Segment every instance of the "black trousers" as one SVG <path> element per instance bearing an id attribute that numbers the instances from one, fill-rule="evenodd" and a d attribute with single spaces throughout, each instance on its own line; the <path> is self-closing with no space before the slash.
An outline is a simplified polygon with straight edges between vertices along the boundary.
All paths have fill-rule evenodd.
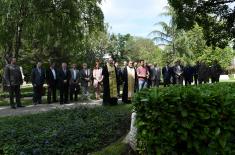
<path id="1" fill-rule="evenodd" d="M 51 103 L 51 96 L 53 98 L 53 102 L 57 102 L 57 101 L 56 97 L 57 99 L 56 94 L 56 89 L 57 89 L 55 85 L 54 86 L 50 85 L 48 85 L 48 89 L 47 98 L 47 102 L 50 103 Z"/>
<path id="2" fill-rule="evenodd" d="M 9 89 L 10 103 L 11 107 L 15 107 L 17 104 L 17 106 L 21 106 L 21 101 L 20 100 L 21 96 L 20 91 L 20 85 L 13 85 L 9 87 Z M 14 98 L 16 98 L 16 103 L 15 105 Z"/>
<path id="3" fill-rule="evenodd" d="M 186 87 L 187 85 L 191 85 L 192 81 L 189 79 L 185 79 L 185 83 Z"/>
<path id="4" fill-rule="evenodd" d="M 219 82 L 219 77 L 211 77 L 212 83 L 216 83 Z"/>
<path id="5" fill-rule="evenodd" d="M 60 104 L 68 103 L 68 97 L 69 85 L 67 84 L 63 84 L 60 88 Z"/>
<path id="6" fill-rule="evenodd" d="M 171 82 L 170 83 L 170 79 L 164 79 L 164 87 L 169 86 Z"/>
<path id="7" fill-rule="evenodd" d="M 39 86 L 34 86 L 33 89 L 34 92 L 33 101 L 35 104 L 41 104 L 42 102 L 43 89 L 43 85 L 37 85 Z"/>
<path id="8" fill-rule="evenodd" d="M 198 85 L 198 75 L 195 75 L 194 78 L 195 85 Z"/>
<path id="9" fill-rule="evenodd" d="M 79 87 L 79 85 L 75 83 L 74 83 L 70 85 L 70 101 L 74 101 L 73 100 L 77 101 L 78 97 Z"/>

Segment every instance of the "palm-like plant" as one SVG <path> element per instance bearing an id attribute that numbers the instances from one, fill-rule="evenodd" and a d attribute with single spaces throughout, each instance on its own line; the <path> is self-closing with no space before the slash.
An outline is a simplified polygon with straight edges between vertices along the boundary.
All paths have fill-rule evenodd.
<path id="1" fill-rule="evenodd" d="M 165 22 L 162 21 L 155 24 L 156 25 L 160 25 L 162 27 L 162 31 L 160 30 L 155 30 L 150 33 L 151 36 L 154 36 L 153 39 L 157 44 L 157 45 L 170 46 L 172 50 L 172 51 L 175 55 L 176 51 L 175 44 L 175 40 L 179 32 L 179 30 L 177 30 L 177 26 L 174 20 L 174 18 L 175 14 L 173 9 L 171 7 L 167 6 L 165 8 L 166 12 L 165 12 L 159 15 L 172 18 L 170 19 L 169 24 Z"/>

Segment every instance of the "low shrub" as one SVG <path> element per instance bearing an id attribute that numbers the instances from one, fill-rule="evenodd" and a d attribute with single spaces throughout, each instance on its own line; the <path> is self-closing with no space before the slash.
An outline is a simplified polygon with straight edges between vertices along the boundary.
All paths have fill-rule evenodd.
<path id="1" fill-rule="evenodd" d="M 134 103 L 135 110 L 137 113 L 136 123 L 138 130 L 137 138 L 138 142 L 138 149 L 141 154 L 198 154 L 235 154 L 235 139 L 234 135 L 235 127 L 235 84 L 231 83 L 220 83 L 213 85 L 206 85 L 182 87 L 180 86 L 173 86 L 166 88 L 145 90 L 138 93 L 135 98 Z"/>
<path id="2" fill-rule="evenodd" d="M 0 119 L 0 154 L 19 154 L 24 155 L 28 154 L 41 155 L 62 154 L 67 155 L 78 154 L 82 155 L 99 150 L 114 142 L 126 134 L 130 126 L 130 118 L 131 112 L 130 107 L 123 105 L 122 106 L 112 107 L 95 107 L 91 108 L 83 107 L 82 106 L 76 109 L 68 110 L 57 110 L 46 113 L 17 117 L 6 117 Z"/>

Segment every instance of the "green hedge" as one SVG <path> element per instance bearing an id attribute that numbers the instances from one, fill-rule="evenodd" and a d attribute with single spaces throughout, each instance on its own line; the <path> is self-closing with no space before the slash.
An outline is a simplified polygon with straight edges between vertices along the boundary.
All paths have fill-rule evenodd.
<path id="1" fill-rule="evenodd" d="M 17 117 L 8 117 L 0 119 L 0 154 L 10 155 L 17 154 L 24 155 L 28 154 L 41 155 L 48 155 L 61 154 L 68 155 L 79 154 L 83 155 L 92 152 L 97 151 L 107 146 L 111 143 L 114 142 L 126 134 L 130 126 L 130 117 L 131 113 L 130 106 L 126 105 L 111 107 L 101 107 L 91 108 L 81 107 L 71 110 L 56 110 L 51 112 L 33 115 Z"/>
<path id="2" fill-rule="evenodd" d="M 136 97 L 134 102 L 135 110 L 137 113 L 137 120 L 136 124 L 138 129 L 138 149 L 141 154 L 204 154 L 212 154 L 210 155 L 219 154 L 235 154 L 235 136 L 234 138 L 235 130 L 235 84 L 231 83 L 219 83 L 221 84 L 209 85 L 191 86 L 185 87 L 175 86 L 159 89 L 152 89 L 141 91 Z"/>

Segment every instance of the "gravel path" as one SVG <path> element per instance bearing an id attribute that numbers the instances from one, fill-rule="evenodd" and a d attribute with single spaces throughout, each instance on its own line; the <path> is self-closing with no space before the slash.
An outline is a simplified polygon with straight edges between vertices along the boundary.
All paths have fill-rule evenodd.
<path id="1" fill-rule="evenodd" d="M 83 105 L 88 106 L 101 106 L 102 104 L 102 100 L 97 101 L 91 100 L 87 100 L 89 101 L 85 101 L 82 103 L 71 103 L 69 104 L 61 105 L 58 103 L 53 104 L 49 104 L 31 105 L 27 106 L 22 108 L 12 109 L 8 106 L 0 107 L 0 117 L 11 116 L 25 115 L 29 114 L 33 114 L 43 112 L 45 112 L 56 109 L 69 109 L 81 106 Z"/>

